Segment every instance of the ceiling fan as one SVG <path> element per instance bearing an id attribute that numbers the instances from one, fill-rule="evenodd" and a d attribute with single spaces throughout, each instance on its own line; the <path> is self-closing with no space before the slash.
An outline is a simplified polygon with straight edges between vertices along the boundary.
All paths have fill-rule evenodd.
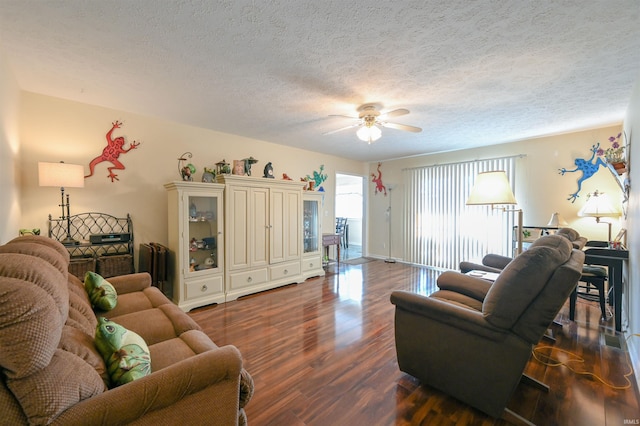
<path id="1" fill-rule="evenodd" d="M 367 142 L 370 144 L 380 138 L 382 132 L 378 126 L 417 133 L 423 130 L 418 127 L 386 121 L 387 118 L 396 117 L 409 114 L 409 110 L 402 108 L 381 113 L 379 109 L 382 105 L 374 103 L 368 103 L 360 106 L 357 110 L 359 116 L 341 115 L 329 115 L 335 117 L 344 117 L 359 120 L 351 125 L 324 133 L 324 135 L 328 135 L 356 127 L 360 127 L 356 134 L 360 140 Z"/>

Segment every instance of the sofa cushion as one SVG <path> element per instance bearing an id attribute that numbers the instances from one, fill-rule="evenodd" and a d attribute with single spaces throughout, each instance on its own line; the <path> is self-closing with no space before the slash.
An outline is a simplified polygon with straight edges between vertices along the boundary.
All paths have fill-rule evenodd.
<path id="1" fill-rule="evenodd" d="M 88 297 L 88 295 L 84 288 L 84 284 L 75 276 L 69 273 L 68 277 L 69 303 L 69 315 L 66 324 L 84 332 L 89 335 L 93 339 L 95 335 L 95 331 L 97 324 L 97 320 Z"/>
<path id="2" fill-rule="evenodd" d="M 543 237 L 535 241 L 528 250 L 519 255 L 511 262 L 505 268 L 488 291 L 482 309 L 484 316 L 489 323 L 500 328 L 509 329 L 513 326 L 531 302 L 542 290 L 558 266 L 564 263 L 571 257 L 572 245 L 566 238 L 555 235 Z"/>
<path id="3" fill-rule="evenodd" d="M 99 317 L 95 340 L 96 346 L 105 361 L 112 386 L 119 386 L 145 376 L 151 373 L 151 366 L 150 353 L 146 343 L 139 335 L 112 321 L 102 317 Z"/>
<path id="4" fill-rule="evenodd" d="M 31 424 L 47 424 L 65 410 L 83 400 L 100 394 L 105 391 L 105 386 L 103 381 L 95 370 L 81 358 L 74 354 L 57 348 L 48 366 L 28 376 L 18 379 L 7 379 L 7 385 L 19 402 Z"/>
<path id="5" fill-rule="evenodd" d="M 183 333 L 190 330 L 201 330 L 195 321 L 174 304 L 170 303 L 161 305 L 159 307 L 131 313 L 115 317 L 108 315 L 104 316 L 109 318 L 128 329 L 133 331 L 141 336 L 149 346 L 151 345 L 180 336 Z"/>
<path id="6" fill-rule="evenodd" d="M 88 270 L 85 275 L 84 283 L 85 289 L 89 297 L 91 304 L 94 309 L 99 309 L 103 311 L 109 311 L 116 307 L 117 303 L 117 294 L 114 286 L 97 273 Z"/>
<path id="7" fill-rule="evenodd" d="M 65 325 L 61 337 L 59 348 L 78 356 L 93 368 L 101 377 L 106 387 L 110 387 L 110 379 L 103 358 L 95 346 L 94 337 L 87 334 L 69 325 Z"/>

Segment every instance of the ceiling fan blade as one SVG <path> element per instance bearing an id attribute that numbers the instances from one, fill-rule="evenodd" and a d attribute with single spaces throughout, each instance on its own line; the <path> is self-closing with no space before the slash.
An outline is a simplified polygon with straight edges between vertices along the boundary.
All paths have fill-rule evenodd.
<path id="1" fill-rule="evenodd" d="M 409 114 L 410 111 L 408 109 L 400 108 L 401 109 L 397 109 L 390 111 L 381 114 L 382 117 L 396 117 L 404 115 Z"/>
<path id="2" fill-rule="evenodd" d="M 387 128 L 391 128 L 406 131 L 417 133 L 421 132 L 422 130 L 421 128 L 413 126 L 395 123 L 387 122 L 379 122 L 380 125 Z"/>
<path id="3" fill-rule="evenodd" d="M 357 116 L 346 115 L 340 114 L 330 114 L 329 117 L 339 117 L 355 119 L 359 119 L 359 117 Z"/>
<path id="4" fill-rule="evenodd" d="M 358 127 L 362 125 L 362 123 L 355 123 L 355 124 L 341 128 L 331 131 L 323 133 L 323 135 L 328 135 L 333 134 L 338 132 L 356 127 Z"/>

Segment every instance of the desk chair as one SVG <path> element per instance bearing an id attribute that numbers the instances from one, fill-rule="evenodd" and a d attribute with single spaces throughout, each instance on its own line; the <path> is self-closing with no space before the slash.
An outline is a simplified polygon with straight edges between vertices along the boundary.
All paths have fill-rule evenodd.
<path id="1" fill-rule="evenodd" d="M 569 319 L 575 321 L 575 305 L 578 297 L 591 301 L 599 301 L 601 313 L 601 318 L 604 322 L 608 319 L 606 309 L 606 301 L 605 303 L 606 293 L 605 282 L 607 279 L 607 271 L 604 267 L 598 266 L 584 265 L 581 277 L 576 287 L 573 291 L 570 297 L 570 312 Z M 591 293 L 593 287 L 595 287 L 597 294 Z"/>

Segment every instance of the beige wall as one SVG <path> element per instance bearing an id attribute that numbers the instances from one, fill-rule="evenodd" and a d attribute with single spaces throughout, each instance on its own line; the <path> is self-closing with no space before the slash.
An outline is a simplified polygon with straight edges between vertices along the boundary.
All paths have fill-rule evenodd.
<path id="1" fill-rule="evenodd" d="M 19 200 L 20 195 L 17 166 L 19 162 L 19 146 L 18 133 L 19 117 L 18 113 L 19 105 L 19 89 L 16 81 L 1 51 L 0 52 L 0 207 L 0 242 L 6 241 L 17 236 L 17 232 L 21 210 Z"/>
<path id="2" fill-rule="evenodd" d="M 574 204 L 567 200 L 569 194 L 575 192 L 580 172 L 560 175 L 557 170 L 561 168 L 573 169 L 575 158 L 589 158 L 591 145 L 599 141 L 603 145 L 608 144 L 608 137 L 619 133 L 621 126 L 605 128 L 528 140 L 475 149 L 382 162 L 383 183 L 396 185 L 392 201 L 395 208 L 392 217 L 392 258 L 403 259 L 402 204 L 404 199 L 403 169 L 431 165 L 515 155 L 525 155 L 517 160 L 517 179 L 515 183 L 515 195 L 524 213 L 524 226 L 546 225 L 554 212 L 559 212 L 568 223 L 582 234 L 593 240 L 607 240 L 607 225 L 596 224 L 594 219 L 577 217 L 577 212 L 583 204 L 587 194 L 597 189 L 605 192 L 621 206 L 623 196 L 616 180 L 608 170 L 602 168 L 592 177 L 584 181 L 578 200 Z M 369 184 L 369 230 L 387 229 L 385 211 L 388 206 L 388 200 L 380 194 L 374 195 L 374 184 Z M 388 256 L 385 246 L 388 234 L 369 231 L 369 254 L 376 256 Z M 612 235 L 617 233 L 621 226 L 620 219 L 613 219 Z M 377 164 L 371 163 L 370 174 L 375 172 Z"/>
<path id="3" fill-rule="evenodd" d="M 118 120 L 125 124 L 114 132 L 114 136 L 125 136 L 125 149 L 134 140 L 141 143 L 138 148 L 120 156 L 119 160 L 126 166 L 125 170 L 116 171 L 120 180 L 112 183 L 107 177 L 107 163 L 98 164 L 95 176 L 85 179 L 85 188 L 70 188 L 66 191 L 71 195 L 71 214 L 93 211 L 110 213 L 119 217 L 129 212 L 133 218 L 136 247 L 143 242 L 167 243 L 167 198 L 163 183 L 179 179 L 177 158 L 188 150 L 194 155 L 190 161 L 198 168 L 194 180 L 201 180 L 203 166 L 212 167 L 220 160 L 241 159 L 252 156 L 260 161 L 252 167 L 252 176 L 262 176 L 264 165 L 271 160 L 277 178 L 281 178 L 283 171 L 295 179 L 311 174 L 323 164 L 329 177 L 325 184 L 326 193 L 323 209 L 323 228 L 331 230 L 334 225 L 335 171 L 365 175 L 367 164 L 208 130 L 129 113 L 23 92 L 22 97 L 20 134 L 22 151 L 21 172 L 22 190 L 20 227 L 46 229 L 47 215 L 60 216 L 60 191 L 56 188 L 38 187 L 37 166 L 38 161 L 56 162 L 62 160 L 68 163 L 84 165 L 87 173 L 89 161 L 101 154 L 106 144 L 105 134 L 111 127 L 112 122 Z"/>

